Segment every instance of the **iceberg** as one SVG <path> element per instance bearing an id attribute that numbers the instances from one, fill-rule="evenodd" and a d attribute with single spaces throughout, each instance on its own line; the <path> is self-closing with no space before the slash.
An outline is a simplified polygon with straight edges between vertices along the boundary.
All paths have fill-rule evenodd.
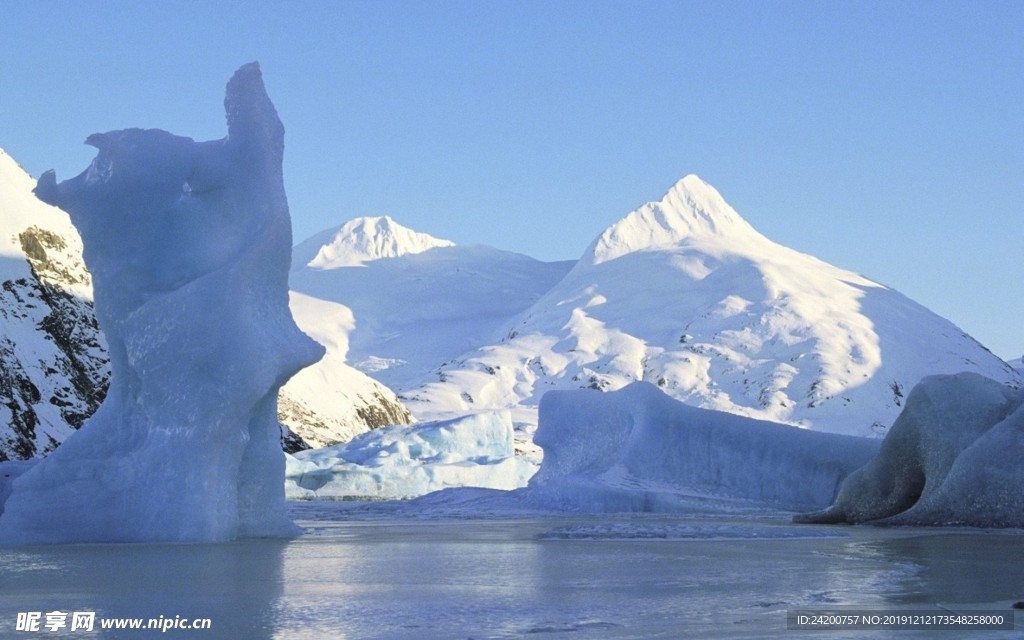
<path id="1" fill-rule="evenodd" d="M 282 175 L 284 129 L 265 90 L 259 65 L 253 62 L 240 68 L 226 85 L 227 137 L 200 143 L 159 130 L 130 129 L 89 136 L 86 142 L 99 152 L 83 174 L 58 184 L 52 171 L 43 175 L 34 191 L 41 200 L 66 210 L 83 238 L 85 261 L 93 276 L 96 315 L 109 343 L 112 377 L 108 395 L 93 417 L 49 456 L 13 480 L 0 520 L 0 541 L 8 544 L 137 541 L 219 541 L 248 536 L 290 536 L 298 531 L 287 515 L 283 488 L 284 466 L 277 412 L 277 391 L 293 374 L 321 358 L 324 349 L 298 329 L 289 311 L 288 280 L 291 245 L 291 228 Z"/>
<path id="2" fill-rule="evenodd" d="M 551 391 L 540 402 L 540 422 L 534 441 L 544 449 L 543 464 L 527 486 L 510 499 L 519 507 L 585 512 L 732 512 L 752 510 L 801 511 L 830 504 L 842 480 L 877 454 L 880 440 L 811 431 L 682 404 L 649 383 L 635 382 L 617 391 L 603 393 L 595 390 Z"/>
<path id="3" fill-rule="evenodd" d="M 826 509 L 796 517 L 796 521 L 806 523 L 865 523 L 907 525 L 954 525 L 988 527 L 1024 527 L 1024 392 L 974 373 L 932 376 L 924 379 L 908 395 L 906 406 L 883 442 L 877 456 L 845 479 L 833 504 Z"/>
<path id="4" fill-rule="evenodd" d="M 347 443 L 325 448 L 302 451 L 287 457 L 286 494 L 291 499 L 400 499 L 416 497 L 451 487 L 474 487 L 503 490 L 510 490 L 525 486 L 537 467 L 536 460 L 515 455 L 513 426 L 509 410 L 503 410 L 408 426 L 383 427 L 360 435 Z"/>

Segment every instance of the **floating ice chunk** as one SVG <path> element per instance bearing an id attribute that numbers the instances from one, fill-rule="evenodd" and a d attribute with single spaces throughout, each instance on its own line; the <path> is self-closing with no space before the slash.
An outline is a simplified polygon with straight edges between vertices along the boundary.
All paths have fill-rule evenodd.
<path id="1" fill-rule="evenodd" d="M 298 330 L 288 308 L 287 278 L 292 234 L 282 178 L 283 127 L 265 91 L 257 63 L 241 67 L 228 83 L 225 102 L 229 135 L 222 140 L 200 143 L 159 130 L 131 129 L 90 136 L 87 143 L 99 149 L 97 157 L 83 174 L 59 184 L 51 171 L 43 175 L 35 191 L 40 199 L 66 210 L 83 238 L 85 260 L 94 278 L 96 315 L 109 343 L 112 373 L 109 395 L 91 419 L 53 453 L 15 480 L 0 521 L 0 541 L 19 543 L 114 541 L 213 541 L 245 536 L 285 536 L 297 531 L 286 514 L 283 486 L 284 466 L 276 413 L 277 391 L 295 372 L 319 359 L 324 349 Z"/>
<path id="2" fill-rule="evenodd" d="M 508 490 L 524 486 L 536 469 L 536 462 L 514 455 L 513 427 L 508 410 L 468 416 L 451 420 L 407 426 L 386 427 L 362 434 L 347 443 L 326 448 L 303 451 L 287 458 L 286 491 L 289 498 L 325 498 L 336 499 L 355 498 L 390 499 L 415 497 L 449 487 L 469 486 Z"/>
<path id="3" fill-rule="evenodd" d="M 883 443 L 876 457 L 845 480 L 832 507 L 797 517 L 798 522 L 834 523 L 838 522 L 929 525 L 964 525 L 988 527 L 1024 527 L 1024 392 L 967 371 L 963 374 L 926 377 L 908 396 L 906 406 Z"/>
<path id="4" fill-rule="evenodd" d="M 748 507 L 798 510 L 830 503 L 841 480 L 875 455 L 880 441 L 804 430 L 681 404 L 648 383 L 634 383 L 616 392 L 602 393 L 587 390 L 546 393 L 540 404 L 540 424 L 534 440 L 545 450 L 541 468 L 515 499 L 518 505 L 576 511 L 644 511 L 729 510 Z"/>

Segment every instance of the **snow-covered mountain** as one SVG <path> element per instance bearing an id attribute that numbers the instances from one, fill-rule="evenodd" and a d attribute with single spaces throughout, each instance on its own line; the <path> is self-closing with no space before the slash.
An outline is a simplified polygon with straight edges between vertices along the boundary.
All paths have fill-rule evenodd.
<path id="1" fill-rule="evenodd" d="M 1009 365 L 1014 368 L 1020 372 L 1024 373 L 1024 357 L 1023 357 L 1008 361 Z"/>
<path id="2" fill-rule="evenodd" d="M 307 266 L 312 269 L 329 270 L 341 267 L 360 266 L 375 260 L 421 253 L 433 248 L 454 246 L 453 242 L 436 238 L 427 234 L 416 232 L 398 224 L 388 216 L 356 218 L 339 227 L 322 231 L 296 246 L 293 251 L 293 269 Z"/>
<path id="3" fill-rule="evenodd" d="M 610 227 L 596 239 L 569 273 L 519 316 L 504 325 L 502 337 L 441 365 L 431 380 L 414 388 L 397 386 L 415 415 L 434 416 L 517 406 L 521 421 L 546 390 L 588 387 L 600 390 L 616 390 L 635 380 L 651 381 L 670 395 L 691 405 L 832 432 L 859 435 L 881 435 L 900 412 L 906 392 L 926 375 L 970 370 L 1011 385 L 1022 385 L 1021 375 L 955 326 L 890 288 L 773 242 L 754 230 L 711 186 L 692 175 L 681 180 L 660 201 L 646 204 Z"/>
<path id="4" fill-rule="evenodd" d="M 65 213 L 36 199 L 31 192 L 36 183 L 5 151 L 0 152 L 0 303 L 0 460 L 24 459 L 50 452 L 97 408 L 105 395 L 109 377 L 105 343 L 93 315 L 91 279 L 81 259 L 81 242 Z"/>
<path id="5" fill-rule="evenodd" d="M 529 257 L 484 246 L 464 247 L 407 229 L 387 218 L 359 218 L 340 227 L 316 235 L 296 247 L 290 281 L 293 290 L 314 298 L 343 304 L 354 313 L 354 327 L 348 335 L 348 362 L 394 389 L 412 389 L 431 376 L 438 366 L 473 349 L 500 339 L 503 324 L 536 302 L 570 270 L 572 262 L 545 263 Z M 347 261 L 328 263 L 319 259 L 332 247 L 385 246 L 393 256 L 361 261 L 356 269 Z"/>
<path id="6" fill-rule="evenodd" d="M 36 182 L 7 154 L 0 149 L 0 355 L 0 460 L 30 458 L 48 453 L 83 423 L 102 402 L 110 375 L 106 345 L 93 313 L 91 276 L 82 261 L 82 240 L 64 212 L 41 202 L 31 193 Z M 392 390 L 345 364 L 345 335 L 352 322 L 349 310 L 326 302 L 311 302 L 295 295 L 292 299 L 293 312 L 300 327 L 328 346 L 328 353 L 321 362 L 300 373 L 283 389 L 279 401 L 279 417 L 286 428 L 285 447 L 290 451 L 348 441 L 352 436 L 378 426 L 409 423 L 411 416 Z M 341 329 L 325 332 L 333 323 Z"/>

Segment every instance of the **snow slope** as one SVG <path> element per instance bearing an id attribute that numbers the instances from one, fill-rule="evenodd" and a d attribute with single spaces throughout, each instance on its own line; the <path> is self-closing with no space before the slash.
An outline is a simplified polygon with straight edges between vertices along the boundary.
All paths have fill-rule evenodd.
<path id="1" fill-rule="evenodd" d="M 349 335 L 349 363 L 399 392 L 420 385 L 425 379 L 437 379 L 436 367 L 473 349 L 498 339 L 503 325 L 539 299 L 570 269 L 571 263 L 546 263 L 521 255 L 482 246 L 463 247 L 406 229 L 388 218 L 357 219 L 342 226 L 338 232 L 321 233 L 295 247 L 291 283 L 292 290 L 311 297 L 343 304 L 353 312 L 355 324 Z M 354 269 L 346 260 L 315 265 L 309 262 L 334 247 L 387 247 Z M 421 418 L 431 418 L 429 410 L 416 415 Z M 377 224 L 368 226 L 367 220 L 376 220 Z M 366 236 L 368 228 L 377 235 Z"/>
<path id="2" fill-rule="evenodd" d="M 926 375 L 967 370 L 1013 385 L 1022 385 L 1021 375 L 950 323 L 893 290 L 858 275 L 772 242 L 752 228 L 713 188 L 694 175 L 678 182 L 660 201 L 648 203 L 610 227 L 595 240 L 571 271 L 518 317 L 504 325 L 502 338 L 443 364 L 435 379 L 402 392 L 414 414 L 440 414 L 510 407 L 534 407 L 547 390 L 583 388 L 614 390 L 638 380 L 652 382 L 671 396 L 692 405 L 825 431 L 863 436 L 883 435 L 903 407 L 905 393 Z"/>
<path id="3" fill-rule="evenodd" d="M 1012 367 L 1021 372 L 1024 373 L 1024 357 L 1008 361 L 1008 364 Z"/>
<path id="4" fill-rule="evenodd" d="M 66 213 L 39 201 L 31 192 L 36 183 L 7 153 L 0 149 L 0 297 L 0 460 L 28 458 L 50 452 L 96 410 L 106 393 L 109 376 L 105 342 L 94 317 L 91 278 L 81 259 L 82 244 Z"/>
<path id="5" fill-rule="evenodd" d="M 413 417 L 390 389 L 346 364 L 348 345 L 347 337 L 354 324 L 351 311 L 342 305 L 290 292 L 290 307 L 298 327 L 326 347 L 326 354 L 321 360 L 297 373 L 282 389 L 279 398 L 279 418 L 292 434 L 302 440 L 299 446 L 286 446 L 286 450 L 294 452 L 305 445 L 316 448 L 349 441 L 352 437 L 377 427 L 409 424 Z"/>

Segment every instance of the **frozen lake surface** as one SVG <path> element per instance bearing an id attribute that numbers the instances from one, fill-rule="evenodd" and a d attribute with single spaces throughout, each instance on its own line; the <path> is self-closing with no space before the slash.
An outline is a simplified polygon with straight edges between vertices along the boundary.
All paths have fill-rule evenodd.
<path id="1" fill-rule="evenodd" d="M 856 605 L 864 608 L 1009 611 L 1012 604 L 1024 598 L 1023 532 L 900 528 L 797 526 L 780 516 L 559 515 L 438 513 L 404 504 L 292 503 L 290 509 L 307 534 L 292 541 L 253 540 L 211 545 L 76 545 L 0 549 L 0 637 L 234 638 L 261 639 L 340 638 L 556 638 L 798 637 L 803 634 L 785 629 L 787 609 Z M 210 618 L 211 629 L 199 631 L 81 631 L 15 632 L 18 612 L 94 611 L 99 618 Z M 891 637 L 894 632 L 832 632 L 818 637 Z M 1010 637 L 1012 632 L 977 632 L 976 637 Z M 904 631 L 899 637 L 931 636 L 935 632 Z"/>

